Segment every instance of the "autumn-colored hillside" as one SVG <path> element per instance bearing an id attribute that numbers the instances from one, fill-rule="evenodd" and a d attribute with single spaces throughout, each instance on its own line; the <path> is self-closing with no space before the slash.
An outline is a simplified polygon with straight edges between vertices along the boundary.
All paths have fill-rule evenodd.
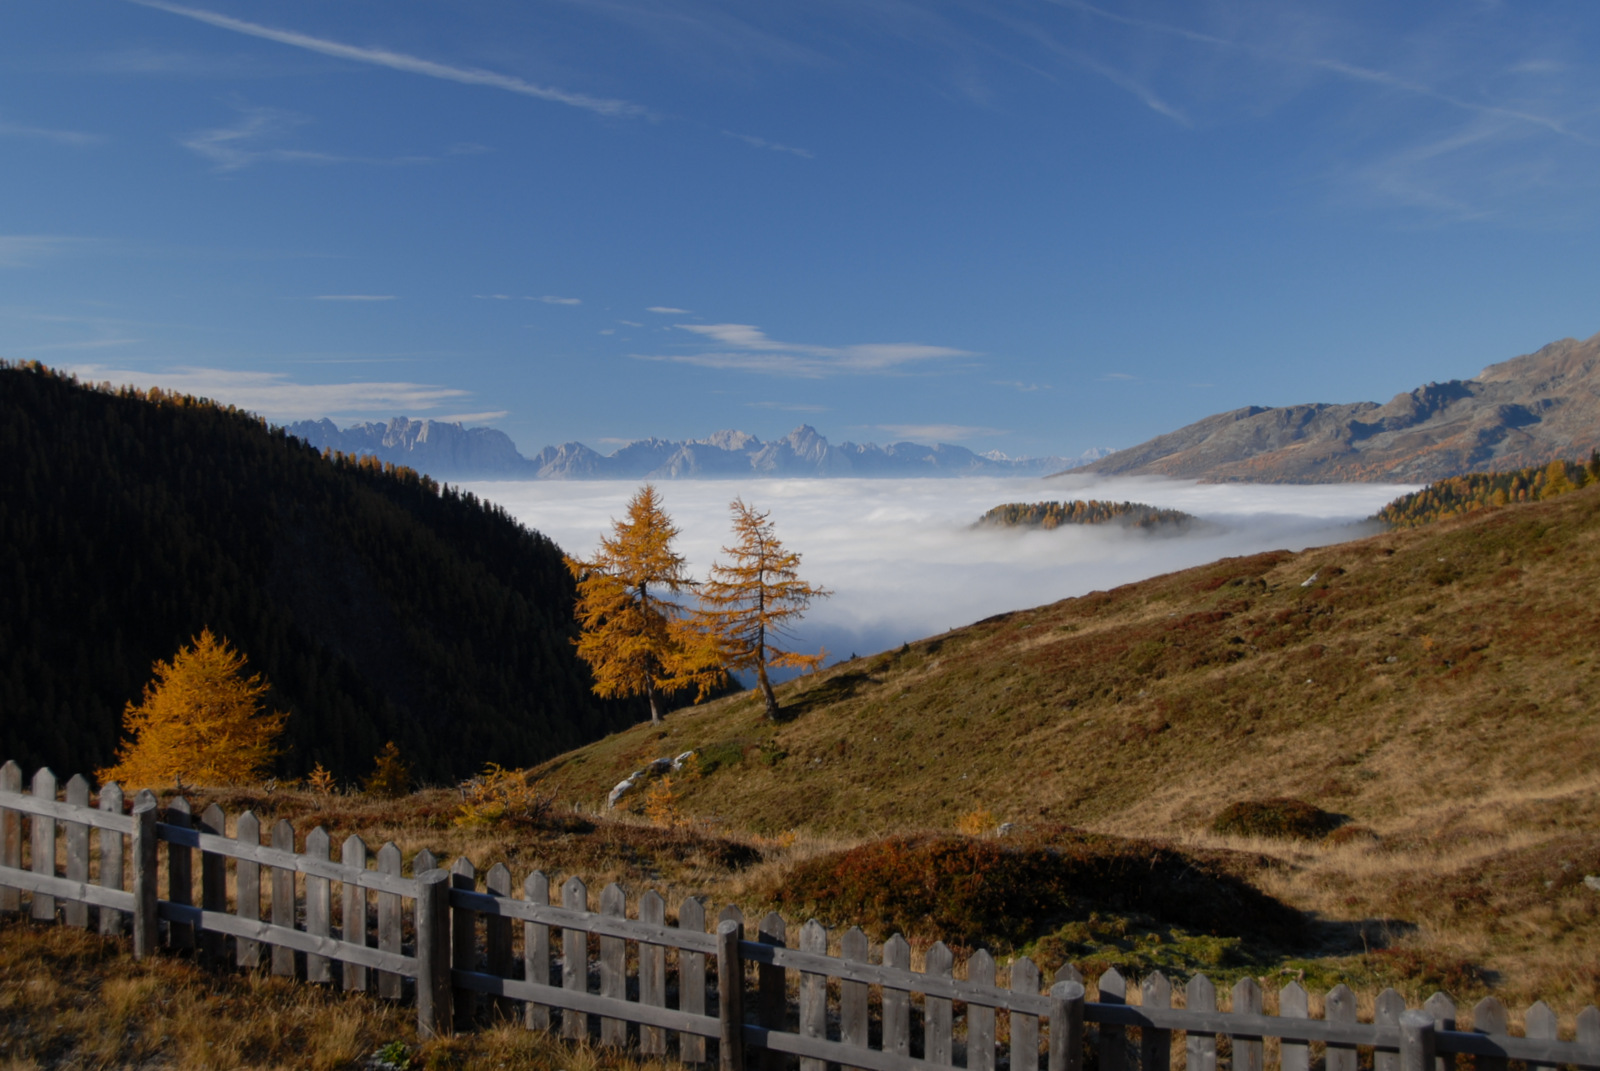
<path id="1" fill-rule="evenodd" d="M 537 768 L 542 785 L 561 796 L 600 805 L 614 784 L 656 759 L 695 749 L 699 768 L 663 786 L 648 775 L 618 806 L 642 808 L 652 792 L 684 815 L 774 837 L 786 830 L 853 839 L 955 827 L 989 811 L 994 822 L 1066 824 L 1112 834 L 1241 847 L 1210 832 L 1211 819 L 1233 802 L 1262 797 L 1298 797 L 1344 822 L 1332 844 L 1261 842 L 1286 867 L 1261 878 L 1262 887 L 1328 919 L 1386 919 L 1431 949 L 1448 949 L 1535 989 L 1592 990 L 1599 982 L 1600 936 L 1594 936 L 1600 897 L 1582 879 L 1600 873 L 1600 851 L 1590 834 L 1600 816 L 1600 660 L 1593 643 L 1600 630 L 1600 487 L 1303 553 L 1276 552 L 1234 559 L 983 621 L 793 683 L 780 696 L 790 720 L 771 725 L 751 697 L 733 697 L 607 738 Z"/>

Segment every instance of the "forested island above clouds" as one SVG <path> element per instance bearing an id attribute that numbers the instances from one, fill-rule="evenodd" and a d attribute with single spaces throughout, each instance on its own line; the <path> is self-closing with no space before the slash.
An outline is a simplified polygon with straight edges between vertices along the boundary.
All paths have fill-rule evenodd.
<path id="1" fill-rule="evenodd" d="M 783 477 L 951 477 L 981 475 L 1045 475 L 1087 464 L 1110 451 L 1096 448 L 1079 457 L 1011 458 L 997 452 L 981 454 L 950 444 L 833 444 L 807 424 L 779 439 L 764 441 L 744 431 L 723 430 L 701 439 L 677 441 L 655 438 L 634 441 L 605 456 L 578 441 L 546 447 L 530 459 L 522 455 L 508 436 L 493 428 L 467 428 L 458 423 L 397 417 L 387 423 L 365 422 L 341 430 L 330 420 L 300 421 L 285 430 L 311 445 L 405 465 L 441 479 L 697 479 L 760 476 Z"/>
<path id="2" fill-rule="evenodd" d="M 1074 500 L 1064 502 L 1010 503 L 999 505 L 987 511 L 977 523 L 977 527 L 1028 528 L 1054 529 L 1066 525 L 1111 525 L 1144 529 L 1185 530 L 1198 519 L 1183 511 L 1124 501 Z"/>

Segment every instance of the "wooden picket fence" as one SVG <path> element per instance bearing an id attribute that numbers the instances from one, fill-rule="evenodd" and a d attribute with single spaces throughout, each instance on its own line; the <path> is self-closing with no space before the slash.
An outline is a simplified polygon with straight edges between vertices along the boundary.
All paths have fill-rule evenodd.
<path id="1" fill-rule="evenodd" d="M 1116 970 L 1099 977 L 1095 1002 L 1070 964 L 1046 988 L 1037 967 L 1025 957 L 1011 961 L 1004 980 L 987 950 L 970 955 L 959 978 L 951 949 L 935 942 L 914 971 L 911 944 L 896 934 L 874 951 L 859 927 L 833 936 L 815 920 L 804 923 L 792 948 L 785 920 L 773 913 L 760 920 L 752 941 L 737 907 L 725 907 L 708 933 L 705 906 L 686 898 L 669 925 L 665 900 L 652 890 L 638 897 L 632 918 L 623 888 L 607 885 L 594 912 L 586 884 L 574 877 L 554 890 L 545 873 L 533 871 L 514 896 L 511 872 L 498 864 L 480 877 L 465 858 L 442 870 L 432 852 L 418 852 L 406 877 L 398 848 L 388 843 L 372 859 L 359 837 L 347 838 L 335 863 L 325 830 L 311 830 L 297 851 L 292 827 L 280 820 L 263 845 L 259 820 L 247 811 L 232 824 L 214 803 L 196 819 L 181 796 L 160 807 L 152 793 L 140 792 L 128 809 L 117 785 L 104 786 L 92 806 L 89 782 L 74 776 L 61 794 L 50 770 L 39 770 L 25 793 L 16 763 L 0 766 L 0 910 L 87 928 L 114 936 L 131 930 L 134 955 L 188 949 L 213 965 L 233 964 L 414 1002 L 423 1037 L 472 1028 L 485 999 L 529 1026 L 695 1064 L 714 1059 L 723 1071 L 783 1071 L 795 1057 L 800 1071 L 858 1068 L 874 1071 L 1081 1071 L 1087 1055 L 1106 1071 L 1170 1071 L 1178 1031 L 1187 1071 L 1263 1071 L 1270 1055 L 1284 1071 L 1312 1071 L 1315 1055 L 1325 1071 L 1358 1071 L 1364 1049 L 1374 1071 L 1453 1071 L 1457 1055 L 1472 1055 L 1475 1071 L 1507 1071 L 1511 1059 L 1533 1071 L 1564 1066 L 1600 1069 L 1600 1009 L 1585 1007 L 1564 1041 L 1556 1014 L 1541 1001 L 1524 1013 L 1524 1037 L 1509 1033 L 1507 1008 L 1490 996 L 1471 1009 L 1471 1029 L 1459 1029 L 1454 1003 L 1439 993 L 1415 1011 L 1392 988 L 1379 995 L 1373 1022 L 1357 1021 L 1355 995 L 1341 984 L 1325 996 L 1323 1018 L 1311 1018 L 1309 994 L 1296 982 L 1278 991 L 1279 1015 L 1264 1015 L 1262 988 L 1248 977 L 1232 987 L 1230 1011 L 1219 1010 L 1215 985 L 1202 974 L 1190 979 L 1176 1008 L 1170 982 L 1154 972 L 1132 990 Z M 199 853 L 199 905 L 195 905 L 195 852 Z"/>

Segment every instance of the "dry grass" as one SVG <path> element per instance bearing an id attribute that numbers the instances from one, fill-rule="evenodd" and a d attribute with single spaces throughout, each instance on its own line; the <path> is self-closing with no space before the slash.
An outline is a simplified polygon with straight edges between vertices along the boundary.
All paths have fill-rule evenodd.
<path id="1" fill-rule="evenodd" d="M 134 962 L 124 943 L 65 928 L 0 919 L 0 1070 L 20 1071 L 50 1068 L 189 1069 L 282 1068 L 343 1069 L 362 1067 L 380 1048 L 399 1042 L 414 1069 L 481 1069 L 511 1067 L 573 1071 L 663 1071 L 668 1065 L 584 1045 L 574 1045 L 503 1021 L 463 1037 L 418 1042 L 412 1008 L 285 979 L 204 971 L 187 960 L 166 955 Z"/>
<path id="2" fill-rule="evenodd" d="M 1355 934 L 1411 950 L 1435 966 L 1464 961 L 1479 974 L 1461 996 L 1492 988 L 1517 1001 L 1538 994 L 1565 1008 L 1596 998 L 1600 935 L 1588 922 L 1600 899 L 1581 879 L 1600 870 L 1583 839 L 1600 821 L 1600 734 L 1596 730 L 1600 621 L 1600 489 L 1301 553 L 1277 552 L 1230 560 L 991 619 L 792 682 L 780 694 L 791 720 L 771 725 L 753 696 L 734 696 L 608 738 L 537 768 L 542 787 L 595 807 L 614 783 L 653 759 L 698 748 L 707 768 L 698 782 L 673 784 L 679 810 L 721 828 L 858 841 L 911 832 L 954 829 L 963 816 L 986 809 L 1002 822 L 1068 824 L 1105 833 L 1250 848 L 1282 861 L 1261 879 L 1266 890 Z M 1217 840 L 1206 832 L 1215 815 L 1237 800 L 1279 796 L 1303 799 L 1346 820 L 1343 845 Z M 1353 962 L 1345 975 L 1358 983 L 1365 964 Z M 1419 984 L 1392 973 L 1367 980 Z M 1439 971 L 1405 961 L 1423 978 Z"/>

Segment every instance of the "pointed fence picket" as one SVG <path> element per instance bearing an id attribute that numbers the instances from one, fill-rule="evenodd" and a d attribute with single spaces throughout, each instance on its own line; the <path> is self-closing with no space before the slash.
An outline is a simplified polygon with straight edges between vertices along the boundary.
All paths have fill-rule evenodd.
<path id="1" fill-rule="evenodd" d="M 1236 983 L 1219 1011 L 1216 986 L 1202 974 L 1189 978 L 1177 1009 L 1169 980 L 1155 972 L 1133 984 L 1113 969 L 1095 980 L 1099 999 L 1089 1003 L 1079 971 L 1064 964 L 1046 993 L 1038 966 L 1024 957 L 1004 966 L 979 949 L 963 963 L 941 942 L 925 950 L 923 971 L 911 970 L 911 944 L 894 934 L 876 950 L 859 927 L 834 934 L 814 919 L 794 931 L 775 913 L 762 918 L 750 940 L 739 908 L 726 905 L 711 923 L 701 900 L 685 899 L 671 919 L 662 896 L 647 889 L 632 902 L 619 884 L 607 885 L 592 911 L 586 883 L 573 876 L 557 889 L 536 869 L 518 885 L 502 863 L 480 875 L 466 858 L 441 871 L 432 851 L 417 852 L 407 878 L 400 850 L 386 843 L 372 859 L 360 837 L 346 838 L 335 863 L 327 830 L 310 829 L 297 852 L 295 831 L 285 820 L 274 823 L 267 846 L 258 817 L 246 810 L 233 821 L 214 803 L 196 818 L 181 796 L 161 804 L 146 790 L 129 802 L 115 784 L 102 787 L 96 807 L 86 779 L 70 778 L 59 798 L 55 774 L 40 769 L 24 793 L 20 768 L 0 765 L 0 909 L 67 924 L 115 935 L 131 929 L 135 956 L 154 954 L 165 922 L 165 947 L 182 954 L 193 948 L 208 963 L 258 970 L 269 946 L 271 971 L 398 999 L 411 987 L 422 1034 L 472 1028 L 491 997 L 497 1014 L 617 1048 L 636 1042 L 642 1054 L 739 1071 L 752 1061 L 764 1071 L 858 1068 L 864 1071 L 1082 1071 L 1086 1050 L 1095 1052 L 1102 1071 L 1168 1071 L 1175 1032 L 1181 1032 L 1187 1071 L 1217 1071 L 1219 1038 L 1229 1039 L 1231 1071 L 1265 1071 L 1271 1037 L 1281 1071 L 1311 1071 L 1318 1046 L 1324 1071 L 1356 1071 L 1369 1054 L 1373 1071 L 1453 1071 L 1459 1056 L 1470 1055 L 1477 1071 L 1600 1066 L 1600 1008 L 1580 1012 L 1566 1041 L 1554 1010 L 1540 1001 L 1524 1012 L 1524 1037 L 1510 1034 L 1508 1009 L 1493 996 L 1477 1002 L 1463 1031 L 1454 1002 L 1438 993 L 1415 1011 L 1392 988 L 1378 995 L 1372 1023 L 1358 1021 L 1355 994 L 1341 984 L 1324 996 L 1322 1019 L 1310 1017 L 1311 996 L 1296 982 L 1278 991 L 1278 1015 L 1263 1014 L 1264 994 L 1252 978 Z M 198 907 L 193 861 L 199 852 Z"/>

